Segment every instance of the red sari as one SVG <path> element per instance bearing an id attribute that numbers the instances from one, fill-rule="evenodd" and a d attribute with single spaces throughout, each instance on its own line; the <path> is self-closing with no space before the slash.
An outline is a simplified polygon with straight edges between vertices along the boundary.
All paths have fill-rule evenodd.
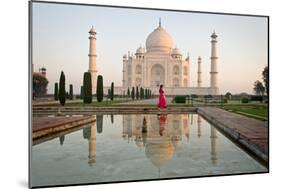
<path id="1" fill-rule="evenodd" d="M 160 88 L 159 91 L 159 100 L 158 107 L 161 108 L 167 108 L 167 104 L 164 96 L 164 92 L 162 88 Z"/>

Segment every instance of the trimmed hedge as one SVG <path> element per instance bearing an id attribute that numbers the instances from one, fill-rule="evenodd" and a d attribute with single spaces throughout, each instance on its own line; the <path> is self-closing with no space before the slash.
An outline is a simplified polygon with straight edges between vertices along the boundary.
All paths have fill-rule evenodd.
<path id="1" fill-rule="evenodd" d="M 174 100 L 175 103 L 186 103 L 186 96 L 175 96 L 173 100 Z"/>
<path id="2" fill-rule="evenodd" d="M 241 100 L 242 103 L 249 103 L 249 99 L 247 97 L 243 97 Z"/>
<path id="3" fill-rule="evenodd" d="M 80 91 L 80 99 L 84 99 L 84 88 L 85 87 L 81 86 Z"/>
<path id="4" fill-rule="evenodd" d="M 73 100 L 73 85 L 71 83 L 69 86 L 69 97 L 67 97 L 71 100 Z"/>
<path id="5" fill-rule="evenodd" d="M 59 100 L 59 93 L 58 84 L 56 81 L 55 85 L 54 94 L 54 98 L 56 101 Z"/>
<path id="6" fill-rule="evenodd" d="M 84 73 L 83 82 L 83 102 L 84 104 L 88 104 L 92 103 L 92 87 L 91 74 L 90 72 L 86 72 Z"/>
<path id="7" fill-rule="evenodd" d="M 65 104 L 66 98 L 65 83 L 65 76 L 63 71 L 61 71 L 60 79 L 59 84 L 59 95 L 58 93 L 59 97 L 59 100 L 61 105 L 64 106 Z"/>
<path id="8" fill-rule="evenodd" d="M 133 101 L 135 98 L 135 87 L 132 87 L 131 97 Z"/>
<path id="9" fill-rule="evenodd" d="M 263 96 L 255 95 L 254 95 L 250 97 L 250 100 L 253 101 L 258 101 L 262 102 L 263 100 Z"/>
<path id="10" fill-rule="evenodd" d="M 96 90 L 97 100 L 98 102 L 102 102 L 103 100 L 103 94 L 104 96 L 103 87 L 103 79 L 102 75 L 98 75 L 97 80 L 97 86 Z"/>
<path id="11" fill-rule="evenodd" d="M 111 92 L 110 97 L 111 101 L 115 100 L 114 99 L 114 82 L 112 82 L 111 85 L 110 94 Z"/>

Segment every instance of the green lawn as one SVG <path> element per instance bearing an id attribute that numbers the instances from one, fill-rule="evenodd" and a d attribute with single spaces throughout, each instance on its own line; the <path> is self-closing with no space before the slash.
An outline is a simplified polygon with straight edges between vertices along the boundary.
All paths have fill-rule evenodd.
<path id="1" fill-rule="evenodd" d="M 228 107 L 224 107 L 225 110 L 236 113 L 257 119 L 265 121 L 268 120 L 268 106 L 249 106 L 245 107 L 239 106 L 230 106 Z"/>

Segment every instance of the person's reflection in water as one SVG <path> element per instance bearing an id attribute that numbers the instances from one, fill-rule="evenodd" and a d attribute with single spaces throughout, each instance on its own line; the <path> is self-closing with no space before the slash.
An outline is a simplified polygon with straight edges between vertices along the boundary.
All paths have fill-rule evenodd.
<path id="1" fill-rule="evenodd" d="M 159 125 L 159 132 L 160 136 L 163 136 L 163 133 L 165 129 L 166 119 L 167 121 L 167 115 L 165 114 L 160 114 L 162 115 L 158 115 Z"/>

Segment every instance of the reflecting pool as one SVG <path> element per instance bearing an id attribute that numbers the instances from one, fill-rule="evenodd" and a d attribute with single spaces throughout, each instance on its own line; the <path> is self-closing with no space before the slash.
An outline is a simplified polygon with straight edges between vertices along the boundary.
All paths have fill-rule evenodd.
<path id="1" fill-rule="evenodd" d="M 51 140 L 32 146 L 31 165 L 32 186 L 77 184 L 151 179 L 165 178 L 186 177 L 242 173 L 267 172 L 267 168 L 263 166 L 217 130 L 200 116 L 196 114 L 173 114 L 165 115 L 140 114 L 136 115 L 97 115 L 97 121 L 79 130 L 65 135 L 61 135 Z"/>

